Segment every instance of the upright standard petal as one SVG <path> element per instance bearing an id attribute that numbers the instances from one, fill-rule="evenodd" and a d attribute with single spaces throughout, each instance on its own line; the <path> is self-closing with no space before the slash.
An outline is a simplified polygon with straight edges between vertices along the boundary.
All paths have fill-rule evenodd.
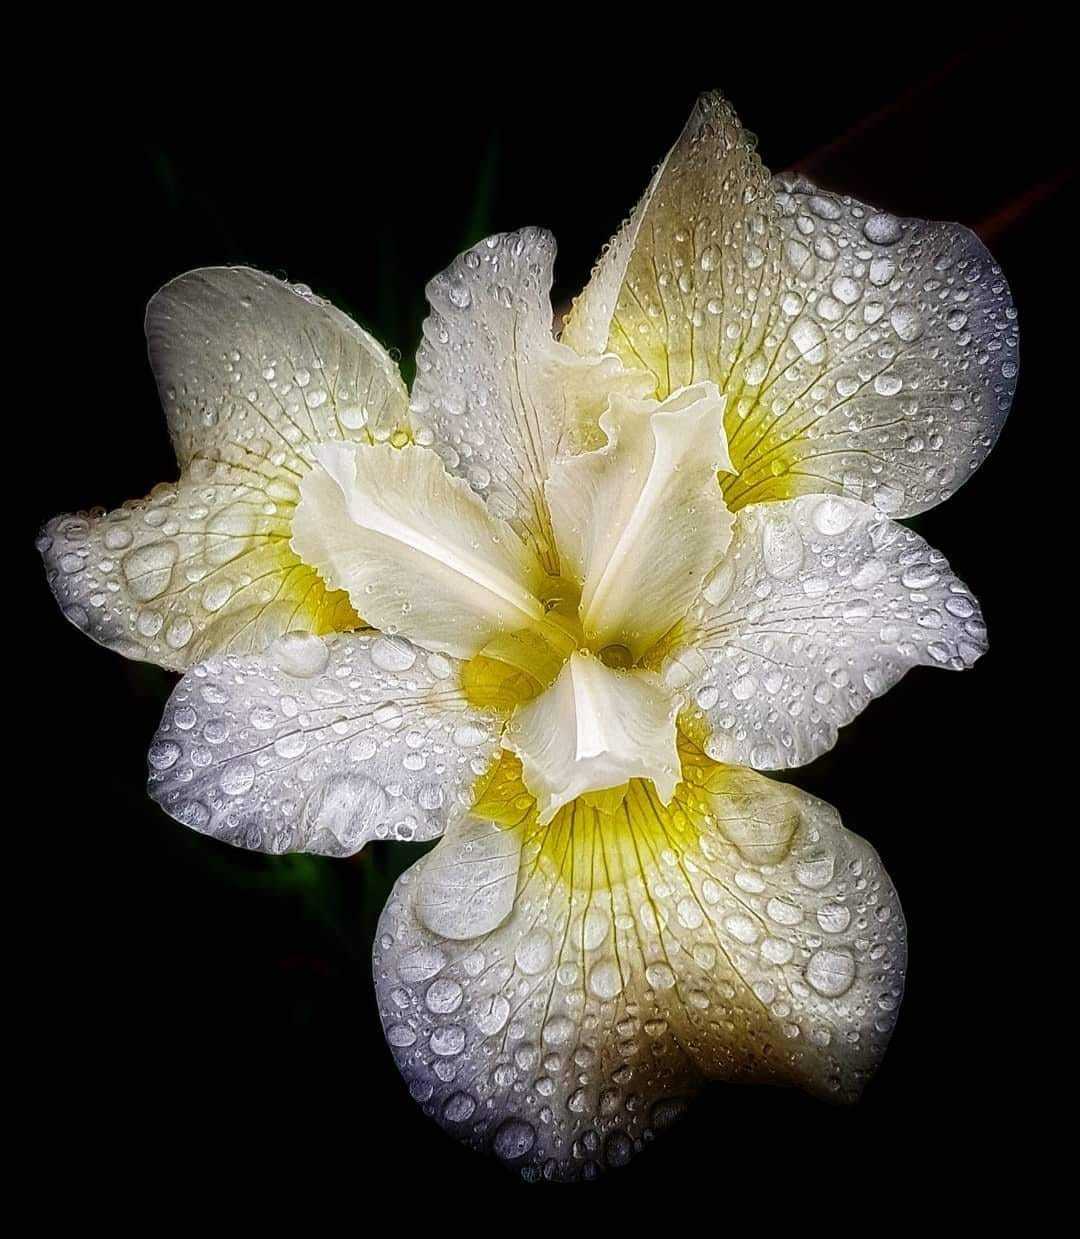
<path id="1" fill-rule="evenodd" d="M 585 636 L 596 649 L 616 645 L 628 653 L 628 663 L 634 663 L 684 615 L 706 575 L 722 557 L 730 539 L 731 519 L 717 482 L 717 470 L 730 468 L 722 421 L 723 402 L 712 382 L 704 382 L 671 396 L 661 404 L 615 397 L 599 423 L 609 439 L 605 448 L 556 462 L 546 490 L 564 566 L 582 584 L 580 614 Z"/>
<path id="2" fill-rule="evenodd" d="M 178 483 L 158 487 L 146 498 L 104 515 L 94 512 L 57 517 L 45 527 L 39 540 L 51 586 L 67 618 L 99 642 L 127 656 L 182 670 L 211 652 L 256 652 L 291 628 L 323 633 L 356 627 L 360 620 L 343 593 L 330 593 L 289 548 L 292 516 L 315 445 L 327 439 L 354 438 L 368 443 L 407 426 L 407 396 L 394 363 L 380 346 L 342 313 L 304 289 L 251 270 L 219 268 L 191 272 L 167 284 L 150 302 L 146 325 L 151 360 L 183 473 Z"/>
<path id="3" fill-rule="evenodd" d="M 502 743 L 520 758 L 528 791 L 536 798 L 540 824 L 546 824 L 563 805 L 587 793 L 619 788 L 632 778 L 652 779 L 662 803 L 669 804 L 679 777 L 675 722 L 678 702 L 651 672 L 612 670 L 592 655 L 574 652 L 552 686 L 541 695 L 515 710 Z"/>
<path id="4" fill-rule="evenodd" d="M 895 891 L 871 846 L 843 828 L 835 811 L 821 801 L 738 768 L 718 766 L 687 745 L 683 755 L 685 780 L 668 809 L 638 780 L 612 815 L 581 801 L 565 807 L 546 828 L 520 806 L 522 786 L 503 762 L 468 822 L 452 828 L 437 848 L 399 879 L 375 934 L 374 971 L 381 1018 L 396 1063 L 423 1111 L 465 1144 L 493 1154 L 527 1178 L 576 1179 L 621 1166 L 684 1111 L 694 1091 L 707 1080 L 780 1082 L 835 1100 L 856 1099 L 885 1052 L 902 996 L 906 961 L 905 926 Z M 499 897 L 489 903 L 465 887 L 456 894 L 455 936 L 442 934 L 424 895 L 430 869 L 455 850 L 481 814 L 521 844 L 514 898 L 508 899 L 503 868 L 495 875 Z M 475 886 L 493 881 L 482 866 Z"/>
<path id="5" fill-rule="evenodd" d="M 370 632 L 323 638 L 289 632 L 260 656 L 215 656 L 189 670 L 172 694 L 149 754 L 151 797 L 182 824 L 234 845 L 272 853 L 303 851 L 338 856 L 354 853 L 371 839 L 423 840 L 438 836 L 450 819 L 465 812 L 498 747 L 498 728 L 488 714 L 468 707 L 460 683 L 460 665 L 439 654 L 428 654 L 402 639 Z"/>
<path id="6" fill-rule="evenodd" d="M 421 440 L 432 441 L 450 469 L 491 503 L 496 514 L 511 521 L 551 573 L 558 573 L 558 560 L 543 487 L 557 453 L 597 445 L 596 425 L 611 392 L 642 396 L 654 386 L 650 376 L 627 372 L 615 356 L 583 358 L 553 339 L 550 294 L 555 247 L 551 234 L 534 228 L 488 238 L 466 253 L 427 286 L 432 312 L 424 325 L 424 339 L 418 353 L 412 407 Z"/>
<path id="7" fill-rule="evenodd" d="M 305 563 L 314 566 L 331 588 L 345 590 L 371 623 L 388 632 L 403 632 L 426 647 L 467 659 L 501 631 L 552 629 L 538 595 L 542 589 L 544 572 L 510 527 L 494 516 L 463 480 L 448 475 L 438 456 L 425 448 L 328 444 L 315 449 L 319 464 L 301 484 L 302 499 L 294 522 L 292 547 Z"/>
<path id="8" fill-rule="evenodd" d="M 1018 367 L 1015 312 L 1003 274 L 975 236 L 962 226 L 898 219 L 852 199 L 821 192 L 805 181 L 769 183 L 768 174 L 730 107 L 717 95 L 703 96 L 638 212 L 632 249 L 618 248 L 625 275 L 610 321 L 608 346 L 629 364 L 650 369 L 658 396 L 710 377 L 728 398 L 725 416 L 735 476 L 723 480 L 730 507 L 813 492 L 843 493 L 895 515 L 912 515 L 950 496 L 985 458 L 1000 430 L 1012 400 Z M 597 275 L 606 291 L 613 280 L 611 265 L 602 263 Z M 611 302 L 608 292 L 589 293 L 588 306 Z"/>
<path id="9" fill-rule="evenodd" d="M 986 650 L 986 634 L 978 604 L 941 555 L 916 534 L 865 505 L 833 496 L 805 496 L 789 501 L 751 505 L 737 514 L 731 547 L 686 622 L 682 635 L 691 645 L 675 653 L 664 671 L 669 684 L 682 687 L 694 704 L 687 718 L 714 758 L 771 770 L 811 762 L 835 743 L 837 731 L 915 665 L 967 668 Z"/>

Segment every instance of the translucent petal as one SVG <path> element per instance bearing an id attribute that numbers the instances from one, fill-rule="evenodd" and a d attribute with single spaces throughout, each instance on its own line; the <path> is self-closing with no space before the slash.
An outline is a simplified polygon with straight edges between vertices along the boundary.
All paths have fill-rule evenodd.
<path id="1" fill-rule="evenodd" d="M 403 639 L 367 632 L 323 639 L 300 633 L 287 633 L 260 656 L 217 655 L 190 669 L 173 692 L 150 750 L 150 794 L 165 811 L 185 825 L 234 845 L 272 853 L 303 851 L 339 856 L 357 852 L 370 838 L 429 839 L 441 833 L 448 820 L 468 809 L 478 777 L 486 771 L 498 746 L 498 727 L 487 713 L 468 708 L 459 684 L 460 665 L 440 654 L 428 654 Z"/>
<path id="2" fill-rule="evenodd" d="M 320 633 L 354 628 L 360 621 L 344 593 L 328 593 L 319 577 L 289 549 L 292 515 L 316 444 L 327 439 L 385 437 L 407 425 L 407 397 L 395 364 L 381 347 L 342 313 L 303 289 L 251 270 L 218 268 L 190 272 L 169 283 L 151 300 L 146 319 L 150 356 L 183 474 L 179 480 L 113 512 L 64 515 L 48 523 L 39 540 L 53 592 L 68 618 L 99 642 L 123 654 L 179 670 L 215 651 L 257 651 L 291 628 Z"/>
<path id="3" fill-rule="evenodd" d="M 662 802 L 669 803 L 678 779 L 679 766 L 675 740 L 676 700 L 655 675 L 644 671 L 620 671 L 611 669 L 591 655 L 574 652 L 548 691 L 516 709 L 502 743 L 521 758 L 526 786 L 538 802 L 540 821 L 546 823 L 561 806 L 583 794 L 617 788 L 633 777 L 653 779 Z"/>
<path id="4" fill-rule="evenodd" d="M 344 589 L 373 625 L 390 632 L 401 631 L 425 646 L 467 659 L 502 630 L 550 627 L 538 596 L 545 573 L 507 523 L 498 520 L 464 481 L 447 474 L 438 456 L 425 448 L 326 444 L 315 450 L 320 463 L 301 484 L 302 499 L 293 525 L 293 549 L 335 589 Z"/>
<path id="5" fill-rule="evenodd" d="M 418 352 L 412 406 L 420 440 L 432 440 L 452 472 L 464 478 L 490 503 L 498 516 L 511 520 L 553 574 L 559 570 L 543 488 L 556 453 L 597 444 L 596 424 L 612 391 L 641 396 L 654 386 L 650 376 L 628 373 L 614 356 L 583 358 L 553 339 L 550 294 L 555 247 L 552 235 L 536 228 L 490 237 L 457 259 L 451 267 L 428 284 L 427 295 L 433 311 L 424 324 L 424 340 Z"/>
<path id="6" fill-rule="evenodd" d="M 637 212 L 632 251 L 624 242 L 613 248 L 626 272 L 610 323 L 608 349 L 655 375 L 658 396 L 710 377 L 727 397 L 726 426 L 736 476 L 723 480 L 729 507 L 806 493 L 843 493 L 898 516 L 920 512 L 950 495 L 986 457 L 1008 413 L 1018 372 L 1015 312 L 1003 275 L 976 236 L 960 226 L 896 218 L 849 198 L 823 193 L 804 181 L 771 183 L 749 137 L 720 96 L 704 95 Z M 612 261 L 597 268 L 603 289 L 585 298 L 592 310 L 611 303 Z"/>
<path id="7" fill-rule="evenodd" d="M 705 1080 L 789 1082 L 827 1099 L 854 1100 L 881 1060 L 902 998 L 906 960 L 905 926 L 895 891 L 871 846 L 845 829 L 829 805 L 748 771 L 716 765 L 686 747 L 686 778 L 669 810 L 638 780 L 613 815 L 580 801 L 564 808 L 546 828 L 510 807 L 521 795 L 513 770 L 500 768 L 475 812 L 490 811 L 522 844 L 515 899 L 505 918 L 464 941 L 433 933 L 420 910 L 427 871 L 469 826 L 453 827 L 437 848 L 400 878 L 381 918 L 374 951 L 375 984 L 386 1037 L 414 1100 L 447 1131 L 477 1150 L 493 1153 L 528 1178 L 576 1179 L 622 1165 L 682 1113 Z"/>
<path id="8" fill-rule="evenodd" d="M 838 730 L 916 665 L 969 668 L 987 647 L 980 608 L 941 555 L 916 534 L 863 504 L 833 496 L 805 496 L 789 501 L 751 505 L 737 514 L 731 547 L 688 618 L 682 635 L 692 646 L 676 652 L 665 669 L 665 679 L 691 696 L 695 734 L 709 735 L 708 750 L 714 758 L 768 769 L 795 766 L 811 761 L 834 745 Z"/>
<path id="9" fill-rule="evenodd" d="M 636 661 L 684 615 L 709 570 L 717 563 L 730 541 L 731 518 L 716 481 L 717 469 L 729 467 L 722 420 L 723 403 L 711 381 L 677 393 L 662 403 L 614 397 L 600 422 L 609 442 L 599 450 L 555 462 L 546 490 L 564 569 L 583 582 L 580 611 L 585 636 L 596 649 L 615 644 L 630 652 L 630 662 Z"/>

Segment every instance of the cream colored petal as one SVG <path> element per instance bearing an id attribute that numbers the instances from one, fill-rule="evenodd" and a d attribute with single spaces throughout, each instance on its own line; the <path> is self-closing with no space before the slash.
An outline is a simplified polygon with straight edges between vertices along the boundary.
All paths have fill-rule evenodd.
<path id="1" fill-rule="evenodd" d="M 952 493 L 984 459 L 1005 420 L 1015 387 L 1018 360 L 1015 311 L 1002 273 L 973 233 L 957 225 L 901 220 L 854 200 L 819 191 L 806 182 L 777 181 L 775 189 L 730 106 L 715 94 L 703 96 L 639 210 L 625 275 L 610 322 L 608 349 L 655 375 L 658 396 L 710 377 L 727 397 L 725 419 L 736 476 L 723 480 L 729 507 L 821 491 L 847 494 L 895 515 L 909 515 L 934 505 Z M 603 267 L 603 290 L 596 303 L 610 304 L 611 271 Z"/>
<path id="2" fill-rule="evenodd" d="M 543 487 L 556 453 L 595 444 L 595 426 L 611 392 L 644 395 L 654 386 L 651 377 L 626 373 L 616 356 L 583 358 L 553 339 L 550 294 L 555 247 L 551 235 L 535 228 L 490 237 L 457 259 L 453 265 L 430 283 L 426 292 L 433 311 L 424 324 L 424 340 L 418 352 L 412 406 L 420 440 L 432 442 L 452 472 L 464 479 L 492 505 L 494 513 L 512 522 L 553 574 L 558 567 Z"/>
<path id="3" fill-rule="evenodd" d="M 299 497 L 299 477 L 277 472 L 267 459 L 235 446 L 222 446 L 217 459 L 200 458 L 192 462 L 179 483 L 159 486 L 146 498 L 105 514 L 94 512 L 55 517 L 44 527 L 38 541 L 50 586 L 66 617 L 95 640 L 122 655 L 181 671 L 213 652 L 256 652 L 290 629 L 319 633 L 347 630 L 360 622 L 345 593 L 328 590 L 319 576 L 289 549 L 292 519 Z"/>
<path id="4" fill-rule="evenodd" d="M 850 722 L 872 699 L 884 693 L 914 665 L 967 668 L 986 650 L 986 633 L 978 604 L 944 559 L 918 535 L 863 504 L 832 496 L 806 496 L 790 501 L 752 505 L 737 514 L 731 547 L 687 620 L 685 632 L 695 646 L 675 654 L 664 673 L 670 684 L 682 685 L 693 703 L 691 711 L 713 757 L 766 769 L 795 766 L 811 761 L 834 745 L 838 728 Z"/>
<path id="5" fill-rule="evenodd" d="M 438 456 L 425 448 L 328 444 L 315 449 L 319 464 L 301 484 L 302 499 L 293 526 L 292 549 L 334 589 L 345 589 L 370 623 L 386 632 L 402 632 L 427 647 L 465 658 L 476 653 L 501 630 L 545 627 L 545 609 L 534 593 L 540 586 L 543 571 L 507 524 L 496 519 L 465 482 L 446 473 Z"/>
<path id="6" fill-rule="evenodd" d="M 541 823 L 549 821 L 561 806 L 583 794 L 617 788 L 636 777 L 652 779 L 664 804 L 670 800 L 679 776 L 675 737 L 676 701 L 656 676 L 645 671 L 614 671 L 589 654 L 573 653 L 553 685 L 534 700 L 516 709 L 502 742 L 521 759 L 526 787 L 537 800 Z"/>
<path id="7" fill-rule="evenodd" d="M 334 439 L 381 442 L 408 425 L 408 396 L 396 365 L 383 348 L 345 314 L 301 284 L 290 284 L 249 268 L 205 268 L 185 273 L 164 286 L 149 303 L 145 324 L 150 360 L 181 467 L 200 455 L 215 455 L 224 444 L 238 444 L 274 463 L 276 469 L 303 473 L 316 443 Z"/>
<path id="8" fill-rule="evenodd" d="M 909 517 L 946 499 L 981 465 L 1004 425 L 1016 387 L 1018 344 L 1015 311 L 1004 275 L 977 237 L 961 225 L 897 218 L 851 198 L 832 195 L 803 182 L 778 182 L 784 290 L 770 336 L 728 387 L 734 405 L 728 434 L 739 475 L 724 487 L 730 506 L 806 493 L 836 492 L 871 504 L 886 514 Z"/>
<path id="9" fill-rule="evenodd" d="M 468 809 L 478 777 L 485 773 L 498 749 L 498 726 L 490 716 L 467 706 L 460 684 L 460 665 L 439 654 L 430 654 L 402 639 L 368 632 L 324 639 L 289 632 L 260 656 L 217 655 L 191 669 L 173 692 L 149 752 L 151 797 L 178 822 L 234 845 L 272 853 L 303 851 L 338 856 L 354 853 L 371 839 L 423 840 L 439 835 L 448 821 Z"/>
<path id="10" fill-rule="evenodd" d="M 687 778 L 667 810 L 647 785 L 635 780 L 617 812 L 609 815 L 580 801 L 564 808 L 546 828 L 512 807 L 522 790 L 511 775 L 488 791 L 475 812 L 490 812 L 522 843 L 514 901 L 496 926 L 487 917 L 468 941 L 433 933 L 421 907 L 427 872 L 467 828 L 454 826 L 433 852 L 402 876 L 384 910 L 375 939 L 373 972 L 387 1042 L 414 1098 L 445 1130 L 476 1150 L 492 1153 L 527 1178 L 579 1179 L 623 1165 L 682 1113 L 705 1081 L 787 1083 L 828 1099 L 855 1100 L 882 1058 L 896 1019 L 905 979 L 906 934 L 897 895 L 871 846 L 843 828 L 835 811 L 821 801 L 753 774 L 686 754 Z"/>
<path id="11" fill-rule="evenodd" d="M 628 651 L 634 662 L 684 615 L 709 570 L 718 562 L 730 540 L 731 520 L 716 480 L 717 470 L 730 468 L 722 421 L 723 401 L 710 381 L 674 394 L 661 404 L 615 397 L 600 423 L 609 440 L 605 448 L 556 462 L 546 487 L 554 528 L 566 570 L 583 583 L 580 611 L 585 636 L 597 648 L 618 644 Z"/>
<path id="12" fill-rule="evenodd" d="M 292 517 L 316 444 L 329 439 L 383 438 L 407 424 L 407 396 L 395 364 L 377 343 L 337 309 L 303 289 L 242 267 L 193 270 L 169 283 L 152 299 L 145 318 L 150 357 L 183 473 L 179 481 L 112 512 L 63 515 L 47 523 L 39 540 L 51 586 L 66 616 L 97 641 L 125 655 L 180 671 L 211 652 L 255 652 L 290 629 L 322 633 L 354 628 L 360 621 L 344 593 L 331 593 L 289 548 Z"/>

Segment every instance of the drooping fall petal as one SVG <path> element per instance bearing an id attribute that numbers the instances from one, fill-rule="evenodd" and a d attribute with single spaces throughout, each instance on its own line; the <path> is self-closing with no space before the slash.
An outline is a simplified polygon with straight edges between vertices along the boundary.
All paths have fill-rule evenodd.
<path id="1" fill-rule="evenodd" d="M 460 665 L 440 654 L 429 654 L 404 640 L 368 632 L 324 638 L 288 633 L 260 656 L 217 655 L 190 669 L 172 694 L 150 750 L 150 794 L 165 811 L 185 825 L 237 846 L 273 853 L 303 851 L 339 856 L 355 853 L 370 839 L 422 840 L 438 836 L 451 816 L 463 813 L 472 801 L 475 784 L 498 750 L 498 727 L 490 716 L 467 706 L 460 684 Z"/>
<path id="2" fill-rule="evenodd" d="M 901 517 L 921 511 L 947 498 L 978 467 L 996 440 L 1011 403 L 1018 369 L 1015 312 L 1003 274 L 976 236 L 958 225 L 900 219 L 850 198 L 823 192 L 803 180 L 771 182 L 746 132 L 727 103 L 715 94 L 703 96 L 627 228 L 599 266 L 567 329 L 566 337 L 591 350 L 605 347 L 655 375 L 657 397 L 709 377 L 727 397 L 725 416 L 735 476 L 723 480 L 729 507 L 812 492 L 843 493 Z M 606 344 L 598 326 L 607 307 L 612 307 Z M 623 276 L 614 302 L 610 293 L 620 268 Z"/>
<path id="3" fill-rule="evenodd" d="M 916 534 L 861 503 L 832 496 L 803 496 L 795 500 L 751 505 L 737 513 L 731 547 L 684 624 L 691 646 L 675 653 L 665 672 L 669 683 L 688 694 L 713 758 L 767 769 L 804 765 L 832 747 L 840 728 L 917 665 L 966 669 L 986 650 L 986 634 L 978 604 L 941 555 Z"/>
<path id="4" fill-rule="evenodd" d="M 413 1097 L 432 1118 L 467 1145 L 493 1154 L 528 1178 L 576 1179 L 622 1165 L 683 1112 L 696 1089 L 707 1080 L 782 1082 L 840 1101 L 856 1098 L 884 1054 L 902 996 L 906 953 L 904 921 L 895 892 L 871 846 L 843 827 L 828 804 L 752 773 L 684 753 L 686 779 L 667 810 L 647 785 L 635 779 L 614 814 L 580 802 L 562 809 L 547 827 L 519 806 L 522 788 L 512 769 L 500 768 L 473 814 L 399 880 L 380 921 L 374 952 L 375 981 L 386 1038 Z M 430 903 L 428 870 L 446 871 L 442 853 L 461 858 L 486 813 L 499 868 L 478 865 L 477 889 L 493 881 L 498 894 L 490 900 L 473 895 L 464 866 L 452 909 Z M 512 898 L 505 871 L 518 845 L 522 849 Z M 497 830 L 521 842 L 498 844 Z M 452 938 L 440 931 L 448 918 L 455 925 Z"/>
<path id="5" fill-rule="evenodd" d="M 344 594 L 327 592 L 320 578 L 289 549 L 292 517 L 316 445 L 326 439 L 378 439 L 407 424 L 407 396 L 395 364 L 378 344 L 336 308 L 302 288 L 245 268 L 216 268 L 190 272 L 169 283 L 151 300 L 146 321 L 149 352 L 182 471 L 180 480 L 105 515 L 92 512 L 58 517 L 48 523 L 39 540 L 51 586 L 66 616 L 92 638 L 126 656 L 181 670 L 212 652 L 255 652 L 288 630 L 328 633 L 355 627 L 360 621 Z"/>

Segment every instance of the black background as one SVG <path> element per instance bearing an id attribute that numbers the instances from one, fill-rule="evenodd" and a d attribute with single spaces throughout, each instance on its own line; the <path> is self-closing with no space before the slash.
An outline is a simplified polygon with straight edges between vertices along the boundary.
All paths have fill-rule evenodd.
<path id="1" fill-rule="evenodd" d="M 423 64 L 324 32 L 325 76 L 283 39 L 274 57 L 233 58 L 214 40 L 176 65 L 129 75 L 84 67 L 47 149 L 39 179 L 49 340 L 32 452 L 16 480 L 27 489 L 20 553 L 47 516 L 138 496 L 176 474 L 141 337 L 142 308 L 161 282 L 192 266 L 244 262 L 311 285 L 373 331 L 411 371 L 427 279 L 483 234 L 536 223 L 553 229 L 560 244 L 555 304 L 571 298 L 679 130 L 699 90 L 717 85 L 730 96 L 773 170 L 799 165 L 819 181 L 903 214 L 957 219 L 979 229 L 1007 274 L 1019 309 L 1022 376 L 1012 415 L 988 463 L 949 503 L 911 522 L 973 588 L 989 620 L 991 653 L 965 675 L 918 668 L 842 733 L 836 748 L 792 780 L 830 801 L 879 851 L 900 892 L 910 929 L 910 984 L 885 1066 L 856 1108 L 834 1109 L 791 1092 L 718 1087 L 630 1169 L 589 1188 L 596 1203 L 620 1192 L 641 1200 L 703 1184 L 798 1219 L 813 1201 L 890 1201 L 901 1184 L 942 1187 L 964 1208 L 959 1153 L 988 1165 L 1001 1155 L 1002 1125 L 1041 1047 L 1029 1013 L 1047 841 L 1061 825 L 1043 819 L 1031 790 L 1059 736 L 1042 695 L 1059 672 L 1071 622 L 1051 606 L 1057 499 L 1073 485 L 1076 347 L 1063 332 L 1078 284 L 1064 198 L 1074 141 L 1062 67 L 1039 30 L 906 32 L 902 22 L 881 33 L 798 30 L 798 37 L 709 37 L 710 55 L 683 61 L 662 30 L 615 56 L 599 34 L 524 64 L 509 37 Z M 432 1203 L 514 1184 L 505 1170 L 459 1148 L 414 1107 L 383 1043 L 369 977 L 374 924 L 393 878 L 421 854 L 420 846 L 376 844 L 351 861 L 250 856 L 203 838 L 169 820 L 144 797 L 145 755 L 173 677 L 97 648 L 62 621 L 30 556 L 17 604 L 34 676 L 26 756 L 41 792 L 25 825 L 34 855 L 26 868 L 26 939 L 42 943 L 41 1066 L 33 1079 L 55 1143 L 82 1164 L 110 1166 L 98 1189 L 157 1180 L 176 1191 L 221 1175 L 257 1192 L 431 1192 Z"/>

